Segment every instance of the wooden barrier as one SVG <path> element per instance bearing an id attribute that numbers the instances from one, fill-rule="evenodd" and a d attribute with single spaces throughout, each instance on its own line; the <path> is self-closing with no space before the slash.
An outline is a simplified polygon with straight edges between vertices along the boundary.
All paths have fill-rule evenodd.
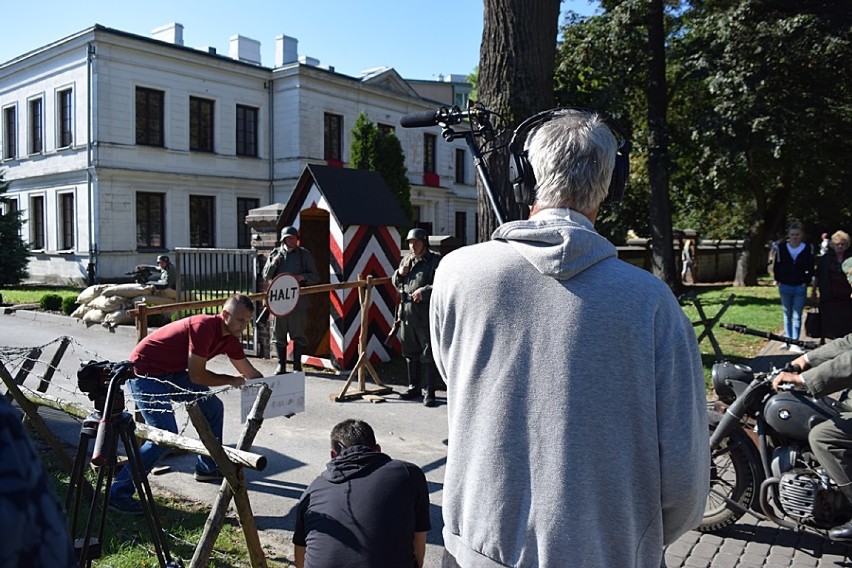
<path id="1" fill-rule="evenodd" d="M 360 317 L 359 357 L 339 395 L 329 397 L 336 402 L 362 398 L 366 398 L 377 402 L 382 400 L 381 395 L 394 393 L 393 389 L 385 385 L 370 362 L 366 352 L 368 329 L 368 314 L 372 288 L 392 282 L 390 277 L 376 277 L 359 275 L 359 280 L 352 282 L 308 286 L 300 289 L 300 295 L 323 293 L 332 291 L 357 288 L 359 293 Z M 137 341 L 141 341 L 147 334 L 147 315 L 183 310 L 200 309 L 222 305 L 228 298 L 219 299 L 158 305 L 149 307 L 141 303 L 127 313 L 136 318 Z M 370 375 L 379 388 L 375 389 L 366 389 L 366 372 Z M 266 300 L 266 293 L 245 294 L 254 301 Z M 358 379 L 358 390 L 351 393 L 347 392 L 357 373 Z"/>

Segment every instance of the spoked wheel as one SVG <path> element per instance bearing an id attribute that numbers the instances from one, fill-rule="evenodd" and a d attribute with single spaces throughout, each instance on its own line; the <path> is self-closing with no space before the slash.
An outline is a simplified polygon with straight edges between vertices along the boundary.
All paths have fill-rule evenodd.
<path id="1" fill-rule="evenodd" d="M 733 524 L 745 514 L 751 505 L 758 488 L 758 475 L 754 468 L 759 466 L 756 460 L 756 452 L 749 438 L 739 430 L 735 435 L 725 439 L 722 447 L 711 454 L 711 471 L 710 488 L 702 521 L 697 530 L 704 532 L 713 532 Z M 711 424 L 711 433 L 715 427 Z"/>

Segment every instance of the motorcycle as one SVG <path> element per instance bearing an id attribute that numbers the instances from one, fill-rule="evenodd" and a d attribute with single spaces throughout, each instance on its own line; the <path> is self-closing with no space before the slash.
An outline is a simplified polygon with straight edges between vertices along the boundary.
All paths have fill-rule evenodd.
<path id="1" fill-rule="evenodd" d="M 852 508 L 835 483 L 816 460 L 809 447 L 808 433 L 816 424 L 852 410 L 844 403 L 829 397 L 813 397 L 808 392 L 783 386 L 776 392 L 772 387 L 773 378 L 783 370 L 797 372 L 801 370 L 792 365 L 766 373 L 755 372 L 748 366 L 726 362 L 714 364 L 712 371 L 712 384 L 719 398 L 716 409 L 709 411 L 711 459 L 711 487 L 699 531 L 715 532 L 736 522 L 747 512 L 790 529 L 813 532 L 827 538 L 826 530 L 852 519 Z"/>

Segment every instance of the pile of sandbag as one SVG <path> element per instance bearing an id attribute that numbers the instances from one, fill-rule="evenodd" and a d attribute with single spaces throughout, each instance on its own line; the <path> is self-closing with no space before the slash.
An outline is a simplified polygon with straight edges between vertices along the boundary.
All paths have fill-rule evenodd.
<path id="1" fill-rule="evenodd" d="M 136 322 L 133 317 L 127 314 L 127 311 L 133 309 L 137 303 L 143 302 L 149 306 L 153 306 L 178 302 L 175 289 L 158 290 L 152 285 L 143 285 L 135 283 L 128 284 L 98 284 L 90 286 L 80 293 L 77 299 L 78 307 L 70 316 L 80 319 L 89 325 L 101 324 L 107 327 L 114 327 L 118 325 L 132 325 Z"/>

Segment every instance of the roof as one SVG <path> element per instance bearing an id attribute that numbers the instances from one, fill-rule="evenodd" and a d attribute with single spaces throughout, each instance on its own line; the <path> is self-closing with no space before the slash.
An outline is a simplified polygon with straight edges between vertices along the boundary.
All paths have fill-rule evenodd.
<path id="1" fill-rule="evenodd" d="M 304 201 L 314 184 L 328 202 L 331 214 L 343 228 L 355 225 L 404 227 L 410 225 L 410 221 L 405 214 L 381 175 L 376 172 L 314 164 L 308 164 L 303 171 L 289 200 L 281 216 L 288 225 L 295 220 L 297 214 L 304 206 Z"/>

